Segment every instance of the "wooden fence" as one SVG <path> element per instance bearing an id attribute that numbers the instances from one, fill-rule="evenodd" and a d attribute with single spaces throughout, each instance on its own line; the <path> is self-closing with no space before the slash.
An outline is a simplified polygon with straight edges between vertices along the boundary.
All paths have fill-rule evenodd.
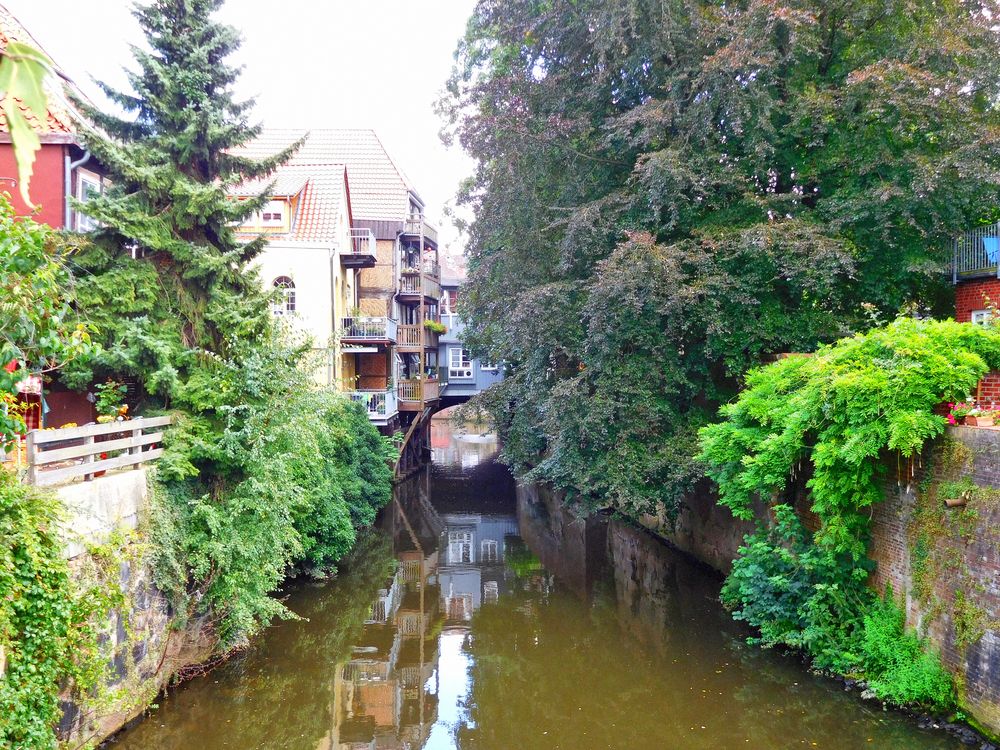
<path id="1" fill-rule="evenodd" d="M 125 467 L 136 467 L 159 458 L 163 453 L 162 445 L 163 432 L 156 429 L 168 426 L 173 418 L 165 416 L 50 430 L 33 430 L 27 434 L 27 447 L 28 481 L 32 484 L 42 486 L 58 484 L 80 477 L 89 482 L 97 473 Z"/>

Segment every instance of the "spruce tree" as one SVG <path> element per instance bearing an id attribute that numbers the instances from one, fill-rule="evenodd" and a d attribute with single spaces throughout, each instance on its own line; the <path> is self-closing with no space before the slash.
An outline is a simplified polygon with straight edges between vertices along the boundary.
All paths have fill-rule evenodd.
<path id="1" fill-rule="evenodd" d="M 231 229 L 263 205 L 267 198 L 266 191 L 253 200 L 235 201 L 227 195 L 232 186 L 249 179 L 265 177 L 292 154 L 297 145 L 266 160 L 250 160 L 234 151 L 257 136 L 261 127 L 246 120 L 253 101 L 236 101 L 232 87 L 241 71 L 226 60 L 242 43 L 236 30 L 212 19 L 224 0 L 156 0 L 133 11 L 146 35 L 149 51 L 132 46 L 138 72 L 128 71 L 130 94 L 99 83 L 106 95 L 126 112 L 126 117 L 110 114 L 82 101 L 79 106 L 97 129 L 84 131 L 87 148 L 108 169 L 111 186 L 105 195 L 79 208 L 101 223 L 94 239 L 100 251 L 83 260 L 98 263 L 88 271 L 112 272 L 94 292 L 104 330 L 127 346 L 136 344 L 136 331 L 121 331 L 121 319 L 144 318 L 146 332 L 163 347 L 174 343 L 161 340 L 166 331 L 179 332 L 181 349 L 225 353 L 227 339 L 257 337 L 268 324 L 266 297 L 248 265 L 264 249 L 264 236 L 242 244 Z M 160 291 L 146 300 L 138 287 L 154 279 Z M 140 364 L 142 353 L 132 352 L 132 356 L 118 357 L 117 365 Z M 133 258 L 148 267 L 135 269 Z M 121 266 L 132 266 L 133 277 Z"/>

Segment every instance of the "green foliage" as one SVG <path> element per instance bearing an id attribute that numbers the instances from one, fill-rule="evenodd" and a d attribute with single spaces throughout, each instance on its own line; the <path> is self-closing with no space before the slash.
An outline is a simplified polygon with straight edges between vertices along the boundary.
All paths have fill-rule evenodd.
<path id="1" fill-rule="evenodd" d="M 95 403 L 95 409 L 99 415 L 117 415 L 120 408 L 123 404 L 127 391 L 127 386 L 123 383 L 109 379 L 103 383 L 98 384 L 94 387 L 97 393 Z"/>
<path id="2" fill-rule="evenodd" d="M 902 705 L 917 705 L 939 710 L 945 710 L 954 706 L 955 694 L 950 675 L 944 670 L 937 655 L 928 651 L 925 643 L 913 632 L 905 629 L 905 613 L 895 601 L 890 587 L 884 599 L 875 599 L 864 616 L 864 632 L 861 649 L 869 687 L 878 698 Z"/>
<path id="3" fill-rule="evenodd" d="M 980 376 L 1000 365 L 1000 333 L 983 327 L 928 320 L 900 319 L 890 325 L 825 346 L 812 357 L 791 357 L 751 372 L 738 399 L 719 410 L 724 420 L 701 430 L 701 457 L 711 478 L 719 485 L 720 502 L 731 508 L 737 517 L 751 518 L 754 498 L 784 492 L 797 469 L 808 461 L 813 471 L 807 484 L 813 509 L 822 523 L 816 541 L 837 553 L 846 553 L 859 560 L 864 559 L 868 508 L 882 498 L 878 459 L 888 450 L 909 458 L 918 454 L 927 440 L 941 435 L 945 427 L 945 418 L 933 413 L 935 407 L 975 388 Z"/>
<path id="4" fill-rule="evenodd" d="M 58 505 L 53 498 L 18 483 L 10 473 L 0 470 L 0 648 L 7 657 L 6 671 L 0 679 L 0 746 L 17 750 L 32 750 L 55 747 L 54 728 L 60 716 L 58 697 L 59 688 L 69 685 L 82 694 L 95 688 L 103 674 L 93 623 L 108 611 L 110 592 L 74 586 L 70 579 L 68 565 L 62 554 L 63 544 L 57 533 Z"/>
<path id="5" fill-rule="evenodd" d="M 811 357 L 789 358 L 750 373 L 739 399 L 719 410 L 725 420 L 702 429 L 701 457 L 719 488 L 720 500 L 740 518 L 752 518 L 755 499 L 795 495 L 794 475 L 807 475 L 805 485 L 820 526 L 814 536 L 806 533 L 789 504 L 774 505 L 775 525 L 749 536 L 724 587 L 724 599 L 737 615 L 759 629 L 764 644 L 784 644 L 805 649 L 818 667 L 841 672 L 863 669 L 876 696 L 897 703 L 946 708 L 954 701 L 950 678 L 917 636 L 905 630 L 903 614 L 890 595 L 879 602 L 865 586 L 871 566 L 865 555 L 870 507 L 883 498 L 879 462 L 889 450 L 912 459 L 920 454 L 926 441 L 943 433 L 946 418 L 933 413 L 935 407 L 973 389 L 980 376 L 1000 363 L 1000 334 L 988 328 L 927 320 L 900 319 L 890 325 L 827 346 Z M 926 594 L 935 540 L 921 530 L 912 556 L 917 595 Z M 967 482 L 946 482 L 945 491 L 965 491 Z"/>
<path id="6" fill-rule="evenodd" d="M 8 43 L 0 56 L 0 106 L 11 138 L 17 170 L 21 197 L 28 206 L 32 205 L 29 192 L 35 154 L 41 147 L 40 137 L 27 120 L 25 109 L 40 121 L 44 121 L 47 115 L 47 97 L 45 89 L 45 79 L 51 68 L 51 63 L 43 53 L 29 45 L 13 41 Z"/>
<path id="7" fill-rule="evenodd" d="M 722 601 L 734 611 L 735 619 L 745 621 L 760 632 L 754 641 L 766 647 L 781 645 L 803 650 L 812 656 L 814 667 L 846 674 L 859 666 L 858 640 L 862 627 L 862 614 L 872 597 L 862 577 L 855 575 L 852 561 L 813 544 L 791 507 L 783 504 L 774 507 L 775 523 L 771 529 L 761 529 L 747 538 L 722 589 Z"/>
<path id="8" fill-rule="evenodd" d="M 129 75 L 130 93 L 104 89 L 129 117 L 106 114 L 81 101 L 79 106 L 100 128 L 86 135 L 88 147 L 109 171 L 110 190 L 79 208 L 100 223 L 89 244 L 77 258 L 76 309 L 98 327 L 105 350 L 66 369 L 65 381 L 80 388 L 98 379 L 134 379 L 140 386 L 137 405 L 146 413 L 162 409 L 176 414 L 158 469 L 152 553 L 158 585 L 171 596 L 180 617 L 209 615 L 215 619 L 223 647 L 237 643 L 286 610 L 271 594 L 295 565 L 328 572 L 353 543 L 357 528 L 370 523 L 391 492 L 385 445 L 363 413 L 334 395 L 319 393 L 304 372 L 307 342 L 291 342 L 273 321 L 264 289 L 252 265 L 266 243 L 263 236 L 244 243 L 231 229 L 268 199 L 267 188 L 253 200 L 235 201 L 227 196 L 233 185 L 266 176 L 293 153 L 295 146 L 269 159 L 253 160 L 237 155 L 238 147 L 256 137 L 260 128 L 247 123 L 251 102 L 237 102 L 232 88 L 240 70 L 226 60 L 240 46 L 237 31 L 212 19 L 222 0 L 152 1 L 135 9 L 149 49 L 134 47 L 138 72 Z"/>
<path id="9" fill-rule="evenodd" d="M 447 327 L 443 324 L 434 320 L 429 319 L 424 321 L 424 327 L 430 331 L 439 334 L 445 334 L 447 331 Z"/>
<path id="10" fill-rule="evenodd" d="M 369 525 L 391 494 L 390 445 L 377 432 L 361 409 L 340 396 L 313 386 L 300 362 L 300 349 L 260 341 L 230 359 L 217 361 L 197 373 L 199 387 L 183 391 L 185 412 L 166 437 L 166 453 L 158 468 L 160 483 L 152 527 L 154 565 L 158 585 L 171 596 L 181 615 L 209 614 L 218 619 L 220 636 L 226 646 L 252 634 L 274 616 L 288 614 L 282 604 L 269 596 L 296 563 L 316 573 L 329 572 L 354 543 L 357 528 Z"/>
<path id="11" fill-rule="evenodd" d="M 469 23 L 442 108 L 451 133 L 479 162 L 462 195 L 476 218 L 469 228 L 469 280 L 462 291 L 466 341 L 476 354 L 507 364 L 508 381 L 486 400 L 504 437 L 504 456 L 518 470 L 552 482 L 587 505 L 611 504 L 634 514 L 664 503 L 671 510 L 699 476 L 693 432 L 735 389 L 734 378 L 772 352 L 807 351 L 869 325 L 871 311 L 891 318 L 904 304 L 941 305 L 946 298 L 942 268 L 950 235 L 970 225 L 1000 197 L 1000 156 L 993 142 L 1000 85 L 997 29 L 961 2 L 930 6 L 917 0 L 861 0 L 833 8 L 821 0 L 727 3 L 692 0 L 587 0 L 571 3 L 480 0 Z"/>
<path id="12" fill-rule="evenodd" d="M 17 385 L 26 375 L 49 372 L 77 356 L 94 353 L 87 326 L 80 322 L 72 326 L 69 305 L 70 275 L 55 235 L 49 228 L 30 219 L 16 217 L 13 208 L 5 196 L 0 195 L 0 286 L 3 290 L 0 300 L 0 451 L 16 436 L 25 432 L 25 423 L 18 413 L 5 407 L 12 406 Z M 6 63 L 0 60 L 0 69 Z"/>

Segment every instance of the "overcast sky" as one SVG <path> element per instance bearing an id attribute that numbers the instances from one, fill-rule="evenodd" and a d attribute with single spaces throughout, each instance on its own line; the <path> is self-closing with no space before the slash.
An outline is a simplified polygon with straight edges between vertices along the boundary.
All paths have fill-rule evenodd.
<path id="1" fill-rule="evenodd" d="M 458 148 L 446 149 L 437 137 L 441 124 L 432 107 L 451 70 L 454 49 L 474 5 L 474 0 L 277 0 L 229 0 L 218 17 L 240 29 L 245 41 L 235 60 L 246 67 L 239 85 L 239 95 L 257 98 L 256 117 L 271 127 L 372 127 L 426 200 L 428 217 L 441 227 L 443 244 L 457 245 L 456 232 L 441 221 L 444 205 L 452 203 L 459 181 L 470 173 L 473 163 Z M 88 94 L 98 99 L 90 75 L 119 87 L 125 84 L 122 67 L 133 64 L 128 45 L 141 39 L 141 31 L 129 11 L 132 3 L 125 0 L 0 0 L 29 30 L 49 55 Z"/>

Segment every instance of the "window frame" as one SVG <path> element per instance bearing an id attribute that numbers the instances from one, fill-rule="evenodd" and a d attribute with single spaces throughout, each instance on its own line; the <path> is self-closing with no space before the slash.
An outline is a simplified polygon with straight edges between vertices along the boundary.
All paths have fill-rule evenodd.
<path id="1" fill-rule="evenodd" d="M 103 185 L 100 176 L 89 172 L 79 171 L 77 175 L 76 198 L 80 203 L 86 204 L 94 194 L 99 198 L 103 193 Z M 82 233 L 92 232 L 101 226 L 95 219 L 77 210 L 74 217 L 75 230 Z M 89 198 L 86 193 L 87 186 L 95 191 Z"/>
<path id="2" fill-rule="evenodd" d="M 448 348 L 448 370 L 449 380 L 474 380 L 474 361 L 469 352 L 464 347 L 458 346 L 452 346 Z M 454 352 L 459 352 L 459 359 L 458 366 L 455 366 Z"/>
<path id="3" fill-rule="evenodd" d="M 284 228 L 286 225 L 286 218 L 288 209 L 287 202 L 273 199 L 268 201 L 258 214 L 261 228 L 270 229 Z M 280 213 L 277 219 L 267 217 L 275 213 L 274 207 L 280 208 Z"/>
<path id="4" fill-rule="evenodd" d="M 297 311 L 297 288 L 293 279 L 290 276 L 282 275 L 275 278 L 272 283 L 272 290 L 280 291 L 283 295 L 281 300 L 272 302 L 271 307 L 272 314 L 276 316 L 286 316 L 295 315 Z"/>
<path id="5" fill-rule="evenodd" d="M 975 325 L 985 325 L 993 319 L 993 311 L 988 308 L 985 309 L 973 310 L 970 315 L 970 322 Z"/>

